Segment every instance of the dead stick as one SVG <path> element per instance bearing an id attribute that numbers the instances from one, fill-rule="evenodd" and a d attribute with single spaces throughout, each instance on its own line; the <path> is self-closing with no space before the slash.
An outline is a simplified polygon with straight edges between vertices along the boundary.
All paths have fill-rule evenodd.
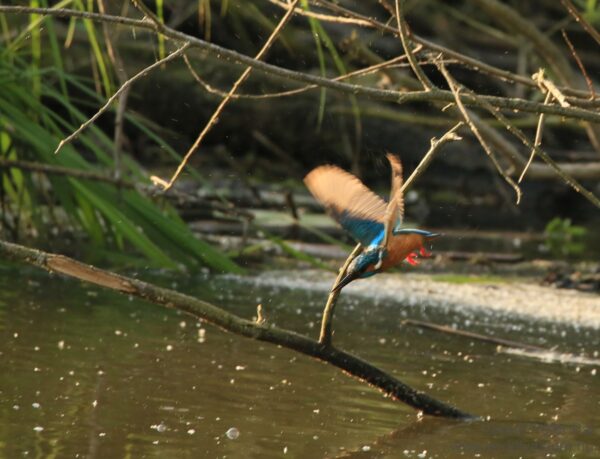
<path id="1" fill-rule="evenodd" d="M 14 261 L 26 263 L 116 291 L 128 295 L 132 295 L 162 306 L 186 313 L 198 319 L 204 320 L 226 331 L 242 336 L 288 348 L 332 365 L 360 380 L 375 387 L 387 395 L 412 407 L 428 415 L 467 420 L 474 419 L 472 415 L 446 404 L 410 387 L 377 367 L 353 355 L 330 346 L 325 346 L 307 337 L 289 330 L 257 323 L 240 317 L 212 304 L 178 292 L 88 265 L 65 256 L 45 252 L 0 240 L 0 257 Z"/>
<path id="2" fill-rule="evenodd" d="M 164 190 L 170 189 L 185 167 L 190 158 L 200 146 L 203 140 L 218 120 L 220 115 L 228 103 L 239 88 L 248 78 L 253 70 L 253 66 L 248 66 L 232 86 L 226 97 L 222 99 L 215 111 L 198 136 L 194 143 L 185 155 L 172 176 L 168 182 L 167 182 L 155 176 L 151 177 L 155 184 L 162 186 Z M 253 59 L 259 61 L 264 57 L 283 29 L 292 17 L 299 0 L 293 0 L 288 11 L 284 15 L 263 46 Z"/>
<path id="3" fill-rule="evenodd" d="M 533 345 L 518 342 L 506 339 L 494 337 L 473 332 L 457 329 L 450 327 L 422 321 L 407 319 L 402 322 L 403 325 L 409 325 L 444 333 L 456 335 L 468 338 L 508 347 L 533 351 L 544 352 L 550 351 L 548 349 Z"/>

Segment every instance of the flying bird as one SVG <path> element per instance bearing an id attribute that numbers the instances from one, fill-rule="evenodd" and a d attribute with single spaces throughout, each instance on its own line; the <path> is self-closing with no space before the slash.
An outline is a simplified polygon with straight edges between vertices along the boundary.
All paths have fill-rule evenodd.
<path id="1" fill-rule="evenodd" d="M 392 178 L 390 197 L 387 203 L 368 188 L 355 176 L 333 165 L 326 165 L 315 168 L 305 177 L 304 182 L 312 194 L 325 208 L 331 217 L 335 220 L 358 242 L 363 246 L 363 250 L 349 265 L 346 275 L 333 287 L 332 291 L 337 291 L 354 280 L 369 277 L 405 261 L 412 265 L 417 265 L 416 257 L 420 256 L 427 257 L 432 255 L 425 250 L 425 242 L 440 235 L 420 229 L 402 227 L 404 212 L 402 166 L 400 160 L 394 155 L 388 153 L 387 158 L 391 166 Z"/>

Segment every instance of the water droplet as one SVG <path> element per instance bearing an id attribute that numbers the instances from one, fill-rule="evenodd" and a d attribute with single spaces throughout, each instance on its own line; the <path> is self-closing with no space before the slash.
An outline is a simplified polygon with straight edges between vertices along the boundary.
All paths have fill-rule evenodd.
<path id="1" fill-rule="evenodd" d="M 167 430 L 167 426 L 162 422 L 161 423 L 153 425 L 152 424 L 150 428 L 157 431 L 157 432 L 162 433 L 166 431 Z"/>
<path id="2" fill-rule="evenodd" d="M 228 439 L 233 440 L 237 439 L 239 437 L 240 433 L 238 429 L 234 427 L 231 427 L 226 431 L 226 435 Z"/>
<path id="3" fill-rule="evenodd" d="M 32 429 L 36 432 L 41 432 L 45 429 L 41 426 L 36 426 Z"/>

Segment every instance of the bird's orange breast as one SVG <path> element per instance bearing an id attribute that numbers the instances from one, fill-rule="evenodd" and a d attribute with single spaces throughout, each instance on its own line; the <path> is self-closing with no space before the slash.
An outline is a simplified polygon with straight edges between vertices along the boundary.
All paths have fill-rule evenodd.
<path id="1" fill-rule="evenodd" d="M 411 253 L 423 247 L 424 237 L 417 234 L 400 234 L 402 235 L 392 236 L 388 243 L 387 250 L 387 255 L 383 260 L 381 270 L 389 269 L 402 261 Z"/>

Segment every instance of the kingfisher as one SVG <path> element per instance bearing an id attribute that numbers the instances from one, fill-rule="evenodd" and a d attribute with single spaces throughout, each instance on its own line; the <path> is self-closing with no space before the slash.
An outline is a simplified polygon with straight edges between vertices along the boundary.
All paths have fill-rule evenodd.
<path id="1" fill-rule="evenodd" d="M 321 166 L 314 169 L 304 178 L 304 183 L 313 195 L 325 208 L 330 216 L 335 220 L 358 242 L 363 246 L 363 250 L 349 265 L 345 276 L 332 288 L 332 292 L 337 291 L 356 279 L 367 278 L 405 261 L 413 266 L 418 264 L 417 257 L 431 257 L 424 244 L 440 234 L 419 229 L 402 227 L 404 212 L 402 165 L 400 159 L 389 152 L 386 156 L 390 164 L 392 176 L 390 197 L 387 203 L 362 183 L 358 178 L 336 166 L 330 165 Z"/>

